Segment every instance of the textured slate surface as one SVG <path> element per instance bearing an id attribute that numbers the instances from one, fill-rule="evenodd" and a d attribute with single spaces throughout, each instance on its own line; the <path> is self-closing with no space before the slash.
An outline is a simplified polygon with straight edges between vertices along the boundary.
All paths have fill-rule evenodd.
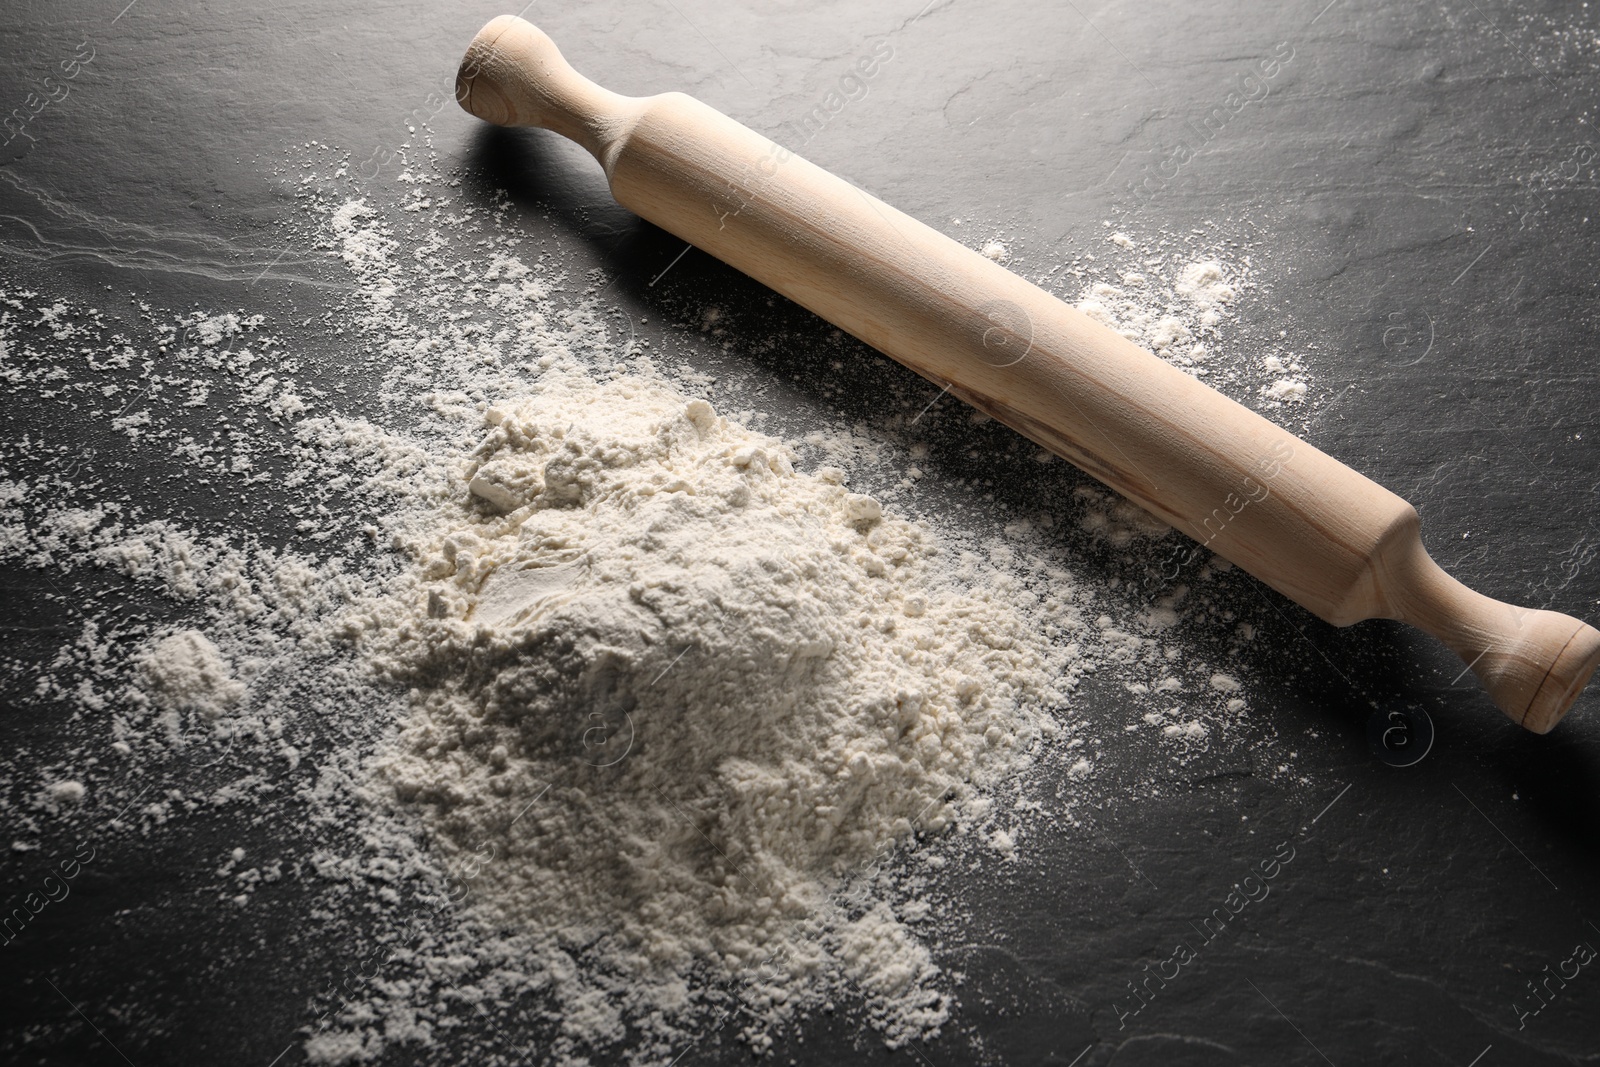
<path id="1" fill-rule="evenodd" d="M 1179 231 L 1197 225 L 1250 240 L 1271 299 L 1247 305 L 1241 329 L 1315 344 L 1319 403 L 1290 428 L 1416 502 L 1439 561 L 1483 593 L 1591 617 L 1600 598 L 1596 263 L 1595 99 L 1600 11 L 1562 3 L 1107 3 L 839 3 L 750 10 L 666 0 L 648 4 L 536 5 L 531 13 L 587 75 L 624 93 L 682 89 L 775 136 L 813 105 L 875 40 L 892 41 L 894 58 L 803 152 L 935 226 L 957 216 L 1009 234 L 1017 270 L 1030 275 L 1102 236 L 1101 220 Z M 1270 748 L 1165 771 L 1160 800 L 1117 786 L 1148 778 L 1138 766 L 1105 766 L 1098 835 L 1048 843 L 1031 864 L 973 875 L 973 937 L 941 948 L 941 963 L 967 974 L 958 1025 L 915 1055 L 926 1063 L 1271 1063 L 1560 1064 L 1600 1057 L 1600 977 L 1585 970 L 1521 1030 L 1513 1006 L 1528 979 L 1584 941 L 1599 945 L 1600 698 L 1590 693 L 1556 734 L 1535 739 L 1499 717 L 1442 648 L 1387 623 L 1336 631 L 1238 577 L 1236 610 L 1264 634 L 1248 657 L 1254 714 L 1277 725 L 1319 785 L 1303 790 L 1264 774 Z M 0 272 L 107 306 L 132 294 L 164 308 L 249 306 L 299 319 L 344 300 L 339 282 L 314 258 L 284 252 L 273 225 L 294 211 L 290 147 L 316 140 L 365 156 L 404 138 L 407 116 L 448 83 L 461 50 L 494 5 L 86 2 L 11 4 L 0 31 L 0 105 L 11 108 L 87 39 L 96 56 L 0 164 Z M 294 827 L 188 820 L 163 837 L 99 857 L 72 900 L 2 951 L 0 1025 L 19 1063 L 242 1063 L 299 1062 L 294 1034 L 347 943 L 305 950 L 306 923 L 287 885 L 243 918 L 214 910 L 186 879 L 226 843 L 294 845 Z M 689 355 L 711 370 L 748 358 L 777 411 L 871 410 L 925 385 L 897 368 L 847 366 L 831 380 L 804 352 L 827 346 L 831 331 L 697 254 L 648 287 L 681 246 L 614 207 L 591 160 L 555 138 L 483 130 L 449 105 L 432 118 L 440 153 L 472 165 L 475 196 L 501 189 L 577 256 L 620 274 L 616 299 L 655 321 L 685 316 L 711 294 L 731 309 L 732 355 L 710 347 Z M 1286 43 L 1294 54 L 1271 84 L 1169 178 L 1144 182 L 1253 64 Z M 1427 759 L 1401 770 L 1376 757 L 1366 732 L 1373 706 L 1428 709 L 1438 733 Z M 1210 944 L 1193 927 L 1283 841 L 1295 850 L 1272 890 Z M 37 572 L 5 571 L 6 612 L 45 656 L 65 631 Z M 778 1050 L 797 1063 L 883 1055 L 838 1018 Z M 9 693 L 0 742 L 44 748 L 69 709 L 25 708 Z M 1127 987 L 1187 939 L 1196 956 L 1135 1016 Z M 999 478 L 996 515 L 1072 484 Z M 1108 720 L 1135 712 L 1109 678 L 1092 695 Z M 0 861 L 6 900 L 25 891 L 32 872 L 10 855 Z M 743 1050 L 709 1041 L 684 1061 L 740 1062 Z M 951 428 L 957 440 L 1003 449 L 1003 431 Z M 775 334 L 798 343 L 741 356 Z M 160 471 L 125 471 L 159 491 Z M 194 514 L 227 510 L 197 494 Z M 396 194 L 382 173 L 371 195 Z"/>

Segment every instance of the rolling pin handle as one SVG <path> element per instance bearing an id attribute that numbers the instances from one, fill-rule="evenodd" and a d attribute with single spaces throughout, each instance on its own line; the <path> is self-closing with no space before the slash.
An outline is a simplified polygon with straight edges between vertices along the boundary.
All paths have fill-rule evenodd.
<path id="1" fill-rule="evenodd" d="M 508 14 L 493 19 L 473 38 L 457 74 L 456 99 L 467 112 L 500 126 L 533 126 L 548 129 L 581 144 L 605 166 L 607 150 L 622 138 L 640 108 L 641 101 L 610 92 L 587 79 L 570 66 L 552 40 L 532 24 Z"/>
<path id="2" fill-rule="evenodd" d="M 1545 734 L 1562 719 L 1600 662 L 1600 631 L 1575 618 L 1553 611 L 1521 608 L 1478 593 L 1449 575 L 1427 553 L 1413 525 L 1382 548 L 1378 554 L 1381 595 L 1386 609 L 1379 614 L 1414 625 L 1435 636 L 1462 658 L 1500 709 L 1513 721 L 1534 733 Z"/>

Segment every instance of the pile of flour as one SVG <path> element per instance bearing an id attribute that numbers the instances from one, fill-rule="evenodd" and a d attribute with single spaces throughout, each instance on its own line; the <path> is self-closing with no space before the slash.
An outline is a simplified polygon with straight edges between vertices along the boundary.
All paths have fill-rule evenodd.
<path id="1" fill-rule="evenodd" d="M 352 613 L 355 635 L 374 667 L 410 689 L 413 711 L 397 737 L 372 758 L 371 769 L 391 802 L 421 813 L 449 863 L 489 854 L 474 876 L 472 898 L 507 924 L 549 932 L 568 950 L 598 945 L 601 964 L 673 990 L 707 962 L 733 975 L 783 955 L 784 1002 L 798 1008 L 816 999 L 796 980 L 838 970 L 875 1000 L 892 1045 L 937 1028 L 946 1012 L 927 953 L 888 911 L 850 923 L 823 916 L 840 879 L 915 831 L 947 828 L 979 787 L 1025 768 L 1038 741 L 1059 731 L 1048 710 L 1061 702 L 1062 644 L 991 586 L 960 590 L 934 536 L 845 488 L 843 471 L 796 472 L 782 442 L 750 431 L 658 382 L 630 376 L 599 384 L 582 373 L 548 374 L 536 393 L 487 410 L 488 433 L 468 467 L 451 522 L 426 544 L 411 545 L 419 568 L 385 603 Z M 889 955 L 862 947 L 887 939 L 900 949 Z M 668 1009 L 633 998 L 634 1014 Z"/>

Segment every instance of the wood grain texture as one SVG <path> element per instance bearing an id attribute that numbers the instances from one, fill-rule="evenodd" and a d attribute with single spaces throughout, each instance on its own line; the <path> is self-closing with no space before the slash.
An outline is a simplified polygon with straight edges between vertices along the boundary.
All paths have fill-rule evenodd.
<path id="1" fill-rule="evenodd" d="M 1502 711 L 1520 724 L 1541 734 L 1558 722 L 1600 661 L 1600 631 L 1559 613 L 1520 609 L 1477 594 L 1446 575 L 1423 549 L 1416 510 L 1406 501 L 1005 269 L 683 93 L 632 99 L 604 90 L 574 72 L 548 37 L 521 19 L 504 16 L 489 23 L 470 46 L 458 77 L 457 98 L 468 111 L 496 124 L 546 127 L 583 144 L 600 163 L 620 204 L 783 294 L 1073 463 L 1335 626 L 1380 617 L 1406 621 L 1435 635 L 1468 661 Z"/>

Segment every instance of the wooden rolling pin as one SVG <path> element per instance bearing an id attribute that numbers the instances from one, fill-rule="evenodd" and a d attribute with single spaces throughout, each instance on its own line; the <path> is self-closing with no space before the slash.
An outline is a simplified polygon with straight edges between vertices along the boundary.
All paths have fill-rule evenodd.
<path id="1" fill-rule="evenodd" d="M 457 98 L 467 111 L 494 124 L 548 128 L 581 144 L 598 159 L 620 204 L 778 291 L 1066 459 L 1335 626 L 1375 617 L 1402 620 L 1435 635 L 1468 662 L 1503 712 L 1529 730 L 1545 733 L 1562 717 L 1600 661 L 1600 631 L 1561 613 L 1522 609 L 1479 595 L 1443 572 L 1421 545 L 1418 513 L 1406 501 L 996 264 L 681 92 L 634 99 L 607 91 L 573 71 L 547 36 L 518 17 L 491 20 L 470 45 L 458 76 Z"/>

